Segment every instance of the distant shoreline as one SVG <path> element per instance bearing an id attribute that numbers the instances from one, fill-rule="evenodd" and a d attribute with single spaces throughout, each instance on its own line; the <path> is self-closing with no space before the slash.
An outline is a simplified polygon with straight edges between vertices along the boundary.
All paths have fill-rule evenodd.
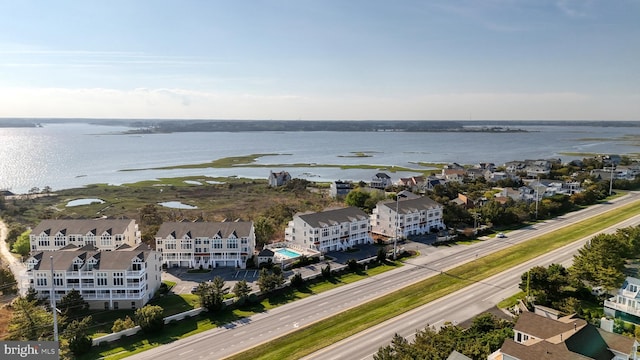
<path id="1" fill-rule="evenodd" d="M 640 127 L 640 121 L 619 121 L 615 120 L 587 121 L 560 121 L 548 120 L 532 121 L 528 120 L 518 121 L 497 120 L 493 121 L 483 120 L 333 120 L 196 120 L 186 119 L 182 120 L 146 119 L 80 119 L 46 118 L 39 119 L 29 118 L 0 118 L 0 127 L 40 127 L 49 124 L 82 123 L 95 125 L 128 127 L 132 128 L 119 134 L 161 134 L 183 132 L 259 132 L 263 131 L 278 132 L 293 132 L 297 131 L 306 132 L 322 131 L 353 132 L 428 132 L 493 133 L 525 133 L 534 131 L 522 129 L 523 126 L 589 126 L 612 127 Z"/>

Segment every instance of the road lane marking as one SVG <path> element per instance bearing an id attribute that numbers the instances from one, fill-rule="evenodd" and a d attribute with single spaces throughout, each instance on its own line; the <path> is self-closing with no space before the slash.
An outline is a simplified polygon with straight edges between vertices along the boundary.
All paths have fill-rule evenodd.
<path id="1" fill-rule="evenodd" d="M 186 351 L 179 354 L 179 356 L 180 356 L 184 355 L 193 351 L 193 349 Z"/>

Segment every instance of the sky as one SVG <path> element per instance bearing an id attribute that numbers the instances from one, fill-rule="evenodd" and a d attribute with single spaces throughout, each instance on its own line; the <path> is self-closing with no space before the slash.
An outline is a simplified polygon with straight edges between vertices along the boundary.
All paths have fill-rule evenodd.
<path id="1" fill-rule="evenodd" d="M 0 117 L 28 117 L 202 119 L 357 120 L 640 120 L 640 0 L 245 0 L 38 0 L 0 0 Z"/>

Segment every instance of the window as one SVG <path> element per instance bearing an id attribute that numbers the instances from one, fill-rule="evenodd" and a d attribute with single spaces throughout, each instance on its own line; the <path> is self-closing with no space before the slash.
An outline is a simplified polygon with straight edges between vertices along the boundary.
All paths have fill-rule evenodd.
<path id="1" fill-rule="evenodd" d="M 181 249 L 184 250 L 188 250 L 192 249 L 192 244 L 190 240 L 184 240 L 186 241 L 181 241 Z"/>
<path id="2" fill-rule="evenodd" d="M 43 234 L 43 235 L 40 236 L 38 242 L 38 246 L 43 247 L 48 247 L 50 246 L 50 242 L 48 236 L 47 236 Z"/>
<path id="3" fill-rule="evenodd" d="M 66 246 L 66 240 L 64 236 L 65 235 L 59 234 L 58 233 L 54 239 L 54 246 L 57 247 L 62 247 Z"/>
<path id="4" fill-rule="evenodd" d="M 109 302 L 107 301 L 105 302 L 104 303 L 104 308 L 105 310 L 109 310 Z"/>
<path id="5" fill-rule="evenodd" d="M 106 272 L 96 272 L 96 282 L 97 286 L 107 286 L 108 283 L 107 274 Z"/>
<path id="6" fill-rule="evenodd" d="M 118 242 L 122 242 L 124 240 L 124 236 L 122 234 L 119 234 L 115 235 L 115 241 Z"/>
<path id="7" fill-rule="evenodd" d="M 64 281 L 63 274 L 61 273 L 54 273 L 54 286 L 64 286 Z"/>
<path id="8" fill-rule="evenodd" d="M 142 270 L 142 264 L 138 263 L 133 263 L 132 266 L 133 271 L 138 271 Z"/>
<path id="9" fill-rule="evenodd" d="M 136 304 L 135 302 L 131 302 L 131 309 L 134 310 L 136 309 Z"/>
<path id="10" fill-rule="evenodd" d="M 241 244 L 248 244 L 248 239 L 244 238 L 242 239 L 241 240 Z"/>
<path id="11" fill-rule="evenodd" d="M 322 236 L 325 237 L 329 236 L 329 229 L 327 228 L 323 228 L 322 231 Z"/>
<path id="12" fill-rule="evenodd" d="M 118 302 L 114 302 L 113 305 L 114 310 L 120 309 L 119 308 L 119 304 Z"/>
<path id="13" fill-rule="evenodd" d="M 213 241 L 213 245 L 214 249 L 221 249 L 222 247 L 222 239 L 214 239 Z"/>
<path id="14" fill-rule="evenodd" d="M 113 285 L 116 286 L 123 286 L 124 284 L 124 273 L 122 272 L 114 272 L 113 275 Z"/>
<path id="15" fill-rule="evenodd" d="M 238 240 L 236 239 L 229 239 L 227 245 L 228 248 L 233 249 L 237 249 L 238 247 Z"/>
<path id="16" fill-rule="evenodd" d="M 47 286 L 47 275 L 44 273 L 36 273 L 36 286 Z"/>
<path id="17" fill-rule="evenodd" d="M 176 248 L 176 244 L 175 240 L 167 240 L 164 248 L 168 250 L 175 250 Z"/>
<path id="18" fill-rule="evenodd" d="M 628 287 L 628 291 L 635 292 L 639 291 L 638 290 L 637 285 L 629 284 Z"/>

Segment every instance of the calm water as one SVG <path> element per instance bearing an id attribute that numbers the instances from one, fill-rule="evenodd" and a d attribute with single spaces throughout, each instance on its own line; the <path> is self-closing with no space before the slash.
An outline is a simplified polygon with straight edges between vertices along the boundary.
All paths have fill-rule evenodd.
<path id="1" fill-rule="evenodd" d="M 202 163 L 225 157 L 258 153 L 275 153 L 280 155 L 263 157 L 257 161 L 261 164 L 288 164 L 301 163 L 324 164 L 372 164 L 384 166 L 405 166 L 417 168 L 416 162 L 456 162 L 466 164 L 491 161 L 501 166 L 505 161 L 544 158 L 560 158 L 564 161 L 580 157 L 562 156 L 563 152 L 610 153 L 629 154 L 639 151 L 635 143 L 621 140 L 623 135 L 639 135 L 640 128 L 579 126 L 571 127 L 547 126 L 521 126 L 529 133 L 459 133 L 345 132 L 297 132 L 185 133 L 142 135 L 120 135 L 128 128 L 82 124 L 48 124 L 41 128 L 0 128 L 0 189 L 8 189 L 17 193 L 26 193 L 31 188 L 49 186 L 54 190 L 82 186 L 95 183 L 121 184 L 157 178 L 193 175 L 224 176 L 234 175 L 252 178 L 266 178 L 270 171 L 288 170 L 292 176 L 316 181 L 341 180 L 369 181 L 376 170 L 344 170 L 318 167 L 300 168 L 281 166 L 254 168 L 119 171 L 126 169 L 140 169 L 194 163 Z M 413 173 L 388 173 L 394 180 Z M 352 157 L 355 152 L 367 152 L 371 157 L 362 158 Z"/>

